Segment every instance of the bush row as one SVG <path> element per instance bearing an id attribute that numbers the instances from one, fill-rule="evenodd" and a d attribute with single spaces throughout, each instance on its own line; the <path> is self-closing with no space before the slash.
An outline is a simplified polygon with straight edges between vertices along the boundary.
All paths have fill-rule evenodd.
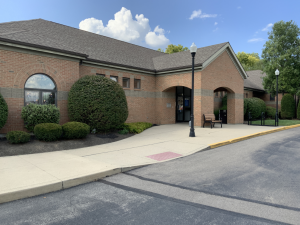
<path id="1" fill-rule="evenodd" d="M 45 141 L 55 141 L 63 137 L 69 139 L 76 139 L 85 138 L 90 132 L 90 127 L 86 124 L 78 122 L 69 122 L 61 126 L 61 125 L 54 123 L 45 123 L 39 124 L 34 127 L 34 132 L 35 136 L 38 140 Z M 21 143 L 25 143 L 29 141 L 30 140 L 30 136 L 31 135 L 26 132 L 22 131 L 12 131 L 7 133 L 6 137 L 9 142 L 13 144 Z"/>
<path id="2" fill-rule="evenodd" d="M 129 131 L 131 133 L 140 133 L 148 128 L 152 127 L 152 123 L 144 122 L 137 122 L 133 123 L 126 123 L 123 125 L 123 129 L 125 129 Z"/>

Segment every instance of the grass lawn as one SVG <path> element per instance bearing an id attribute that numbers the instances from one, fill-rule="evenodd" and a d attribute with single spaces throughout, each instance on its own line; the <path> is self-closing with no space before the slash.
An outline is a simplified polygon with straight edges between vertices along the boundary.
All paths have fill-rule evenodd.
<path id="1" fill-rule="evenodd" d="M 300 120 L 279 120 L 279 126 L 286 126 L 300 124 Z M 265 125 L 275 125 L 275 121 L 274 119 L 270 120 L 272 119 L 266 119 L 265 121 Z M 253 121 L 252 124 L 256 124 L 260 125 L 261 123 L 261 121 L 259 120 L 257 121 Z"/>

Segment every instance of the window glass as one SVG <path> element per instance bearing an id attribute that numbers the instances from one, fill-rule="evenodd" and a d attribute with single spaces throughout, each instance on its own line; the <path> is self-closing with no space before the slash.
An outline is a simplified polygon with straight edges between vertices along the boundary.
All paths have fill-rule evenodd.
<path id="1" fill-rule="evenodd" d="M 137 89 L 141 89 L 141 80 L 139 79 L 134 79 L 134 88 Z"/>
<path id="2" fill-rule="evenodd" d="M 25 105 L 27 105 L 31 103 L 38 104 L 56 104 L 56 94 L 57 92 L 56 87 L 54 83 L 51 79 L 51 78 L 46 75 L 40 74 L 35 74 L 28 79 L 25 84 L 25 94 L 24 101 Z"/>
<path id="3" fill-rule="evenodd" d="M 218 97 L 218 92 L 215 92 L 215 97 Z"/>
<path id="4" fill-rule="evenodd" d="M 25 105 L 27 105 L 31 103 L 38 104 L 39 104 L 39 91 L 25 91 Z"/>
<path id="5" fill-rule="evenodd" d="M 118 77 L 114 76 L 110 76 L 110 79 L 116 82 L 118 82 Z"/>
<path id="6" fill-rule="evenodd" d="M 125 88 L 129 88 L 130 86 L 130 79 L 128 78 L 123 78 L 123 87 Z"/>
<path id="7" fill-rule="evenodd" d="M 275 96 L 272 96 L 270 93 L 270 101 L 275 101 Z"/>
<path id="8" fill-rule="evenodd" d="M 42 104 L 55 104 L 55 92 L 42 92 Z"/>
<path id="9" fill-rule="evenodd" d="M 98 74 L 98 73 L 95 75 L 105 77 L 105 74 Z"/>
<path id="10" fill-rule="evenodd" d="M 43 89 L 54 90 L 55 90 L 56 87 L 54 83 L 48 76 L 41 74 L 37 74 L 32 76 L 26 81 L 25 88 Z"/>

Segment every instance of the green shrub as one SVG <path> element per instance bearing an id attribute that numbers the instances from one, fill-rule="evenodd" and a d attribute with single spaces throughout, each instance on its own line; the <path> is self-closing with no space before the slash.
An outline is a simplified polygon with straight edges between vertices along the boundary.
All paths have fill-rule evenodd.
<path id="1" fill-rule="evenodd" d="M 286 94 L 282 97 L 281 104 L 281 117 L 284 119 L 292 119 L 294 117 L 295 111 L 295 102 L 294 97 L 290 94 Z"/>
<path id="2" fill-rule="evenodd" d="M 250 99 L 246 98 L 244 100 L 244 118 L 245 116 L 248 117 L 247 114 L 246 116 L 248 106 L 249 100 Z"/>
<path id="3" fill-rule="evenodd" d="M 130 132 L 126 129 L 122 129 L 124 130 L 121 130 L 117 133 L 122 134 L 124 135 L 129 133 Z"/>
<path id="4" fill-rule="evenodd" d="M 276 112 L 276 108 L 269 106 L 267 106 L 266 109 L 266 118 L 276 119 L 275 118 Z"/>
<path id="5" fill-rule="evenodd" d="M 60 115 L 59 108 L 58 108 L 54 105 L 39 105 L 31 103 L 28 105 L 23 107 L 22 109 L 21 116 L 25 123 L 25 128 L 31 132 L 35 131 L 34 130 L 34 128 L 37 124 L 46 123 L 54 123 L 58 124 Z"/>
<path id="6" fill-rule="evenodd" d="M 26 143 L 30 141 L 30 134 L 26 132 L 22 131 L 11 131 L 6 134 L 6 137 L 9 142 L 9 143 L 14 144 L 22 143 Z"/>
<path id="7" fill-rule="evenodd" d="M 264 112 L 266 112 L 266 106 L 265 102 L 261 99 L 254 97 L 252 98 L 250 98 L 244 99 L 244 107 L 246 104 L 246 112 L 245 116 L 247 120 L 248 119 L 249 111 L 251 114 L 252 119 L 257 119 L 261 117 L 261 113 Z M 245 111 L 245 108 L 244 109 Z"/>
<path id="8" fill-rule="evenodd" d="M 298 103 L 297 114 L 297 118 L 300 119 L 300 100 Z"/>
<path id="9" fill-rule="evenodd" d="M 214 114 L 216 119 L 220 118 L 219 117 L 219 110 L 214 110 Z"/>
<path id="10" fill-rule="evenodd" d="M 88 124 L 91 128 L 91 130 L 95 129 L 98 131 L 102 131 L 119 129 L 126 120 L 128 116 L 128 109 L 126 97 L 123 89 L 117 82 L 100 76 L 88 75 L 81 78 L 73 84 L 68 96 L 68 111 L 70 120 Z"/>
<path id="11" fill-rule="evenodd" d="M 63 135 L 65 138 L 70 139 L 74 139 L 85 138 L 90 132 L 90 126 L 86 125 L 88 124 L 77 122 L 69 122 L 62 125 Z"/>
<path id="12" fill-rule="evenodd" d="M 8 108 L 7 104 L 5 100 L 1 94 L 0 92 L 0 129 L 4 126 L 7 120 L 8 116 Z"/>
<path id="13" fill-rule="evenodd" d="M 123 128 L 127 130 L 131 133 L 140 133 L 146 129 L 152 127 L 152 124 L 151 123 L 143 122 L 137 122 L 133 123 L 125 123 L 123 126 Z"/>
<path id="14" fill-rule="evenodd" d="M 55 141 L 59 139 L 62 135 L 63 131 L 62 130 L 62 126 L 58 124 L 52 123 L 41 123 L 43 124 L 39 124 L 34 127 L 34 133 L 37 139 L 44 141 Z"/>

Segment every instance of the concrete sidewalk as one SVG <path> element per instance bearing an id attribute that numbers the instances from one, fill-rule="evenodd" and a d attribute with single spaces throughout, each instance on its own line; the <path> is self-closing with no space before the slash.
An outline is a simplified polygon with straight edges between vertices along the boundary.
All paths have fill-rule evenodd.
<path id="1" fill-rule="evenodd" d="M 143 132 L 132 137 L 119 141 L 107 144 L 85 148 L 45 153 L 15 156 L 0 157 L 0 203 L 6 202 L 18 199 L 55 191 L 96 180 L 110 175 L 126 171 L 141 166 L 165 161 L 189 155 L 202 150 L 210 148 L 211 144 L 249 135 L 255 133 L 274 129 L 274 127 L 268 127 L 240 125 L 231 125 L 225 124 L 222 129 L 217 125 L 214 129 L 195 127 L 196 138 L 189 138 L 189 128 L 187 123 L 181 124 L 163 125 L 150 128 Z"/>

